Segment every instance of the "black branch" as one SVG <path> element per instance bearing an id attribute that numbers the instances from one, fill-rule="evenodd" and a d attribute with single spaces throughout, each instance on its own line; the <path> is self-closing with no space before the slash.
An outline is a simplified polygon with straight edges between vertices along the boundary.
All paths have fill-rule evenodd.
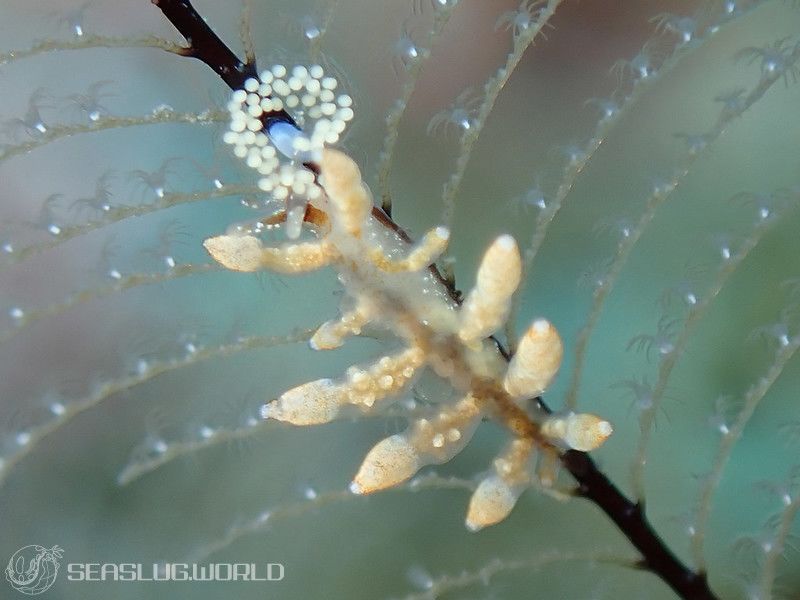
<path id="1" fill-rule="evenodd" d="M 632 501 L 602 472 L 587 453 L 571 450 L 561 454 L 561 462 L 577 482 L 576 495 L 593 503 L 609 517 L 641 555 L 638 566 L 658 576 L 680 597 L 689 600 L 716 600 L 717 596 L 710 589 L 705 572 L 692 571 L 672 552 L 653 528 L 647 517 L 643 506 Z M 219 75 L 231 89 L 241 89 L 248 78 L 257 76 L 256 66 L 242 61 L 226 46 L 197 12 L 188 0 L 151 0 L 188 42 L 184 55 L 199 59 Z M 281 121 L 296 124 L 285 110 L 263 116 L 266 129 L 271 122 Z M 403 230 L 389 216 L 376 207 L 372 212 L 388 227 L 399 232 Z M 507 361 L 511 354 L 495 339 L 500 352 Z M 536 402 L 546 411 L 547 407 L 541 398 L 535 398 Z M 445 278 L 433 267 L 441 282 Z M 317 172 L 316 165 L 307 165 Z"/>
<path id="2" fill-rule="evenodd" d="M 213 31 L 195 9 L 188 0 L 151 0 L 153 4 L 159 8 L 165 16 L 181 34 L 188 44 L 183 55 L 199 59 L 216 72 L 231 89 L 241 89 L 248 78 L 257 76 L 256 65 L 242 62 Z"/>
<path id="3" fill-rule="evenodd" d="M 165 16 L 185 39 L 188 45 L 183 50 L 182 55 L 200 60 L 215 72 L 232 90 L 243 89 L 246 79 L 258 77 L 256 64 L 241 61 L 213 31 L 203 18 L 195 9 L 189 0 L 151 0 L 152 4 L 159 8 Z M 294 119 L 284 110 L 265 113 L 261 118 L 266 131 L 272 123 L 280 121 L 289 123 L 296 126 Z"/>
<path id="4" fill-rule="evenodd" d="M 695 572 L 682 563 L 654 530 L 646 516 L 644 506 L 629 500 L 599 468 L 587 453 L 570 450 L 561 455 L 561 462 L 578 482 L 576 494 L 596 504 L 615 524 L 642 556 L 639 567 L 657 575 L 682 598 L 701 600 L 712 600 L 716 598 L 708 585 L 706 574 L 702 572 Z"/>

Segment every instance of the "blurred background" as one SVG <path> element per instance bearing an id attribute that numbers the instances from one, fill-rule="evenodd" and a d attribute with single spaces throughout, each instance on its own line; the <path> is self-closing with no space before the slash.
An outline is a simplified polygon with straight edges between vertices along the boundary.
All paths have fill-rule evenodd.
<path id="1" fill-rule="evenodd" d="M 470 492 L 440 484 L 356 498 L 344 492 L 362 458 L 376 441 L 405 427 L 402 417 L 373 418 L 302 429 L 257 421 L 259 406 L 291 387 L 319 377 L 335 377 L 356 361 L 368 362 L 394 343 L 385 337 L 353 339 L 337 352 L 313 353 L 303 341 L 304 332 L 336 315 L 342 293 L 330 270 L 297 277 L 229 273 L 210 267 L 201 240 L 262 216 L 273 206 L 257 193 L 254 176 L 221 143 L 224 121 L 207 123 L 223 108 L 229 91 L 204 64 L 141 44 L 146 36 L 182 41 L 158 9 L 146 0 L 4 1 L 0 12 L 0 564 L 28 543 L 64 547 L 64 562 L 280 562 L 286 578 L 274 583 L 72 583 L 62 574 L 44 598 L 386 598 L 437 592 L 443 598 L 672 598 L 672 592 L 653 576 L 591 558 L 636 556 L 620 534 L 589 502 L 562 502 L 528 490 L 506 522 L 473 535 L 462 525 Z M 673 550 L 691 564 L 689 540 L 701 491 L 721 441 L 720 424 L 738 415 L 744 394 L 775 364 L 775 350 L 795 333 L 798 286 L 782 283 L 800 276 L 800 218 L 787 199 L 800 193 L 797 69 L 785 64 L 782 77 L 715 141 L 697 137 L 712 128 L 728 98 L 741 101 L 770 68 L 761 49 L 792 35 L 765 57 L 781 59 L 798 41 L 800 10 L 789 1 L 729 2 L 565 0 L 509 79 L 478 139 L 456 199 L 451 251 L 458 287 L 469 290 L 481 252 L 498 233 L 509 232 L 526 248 L 537 224 L 539 198 L 548 206 L 573 163 L 581 166 L 521 289 L 516 330 L 543 315 L 561 330 L 567 348 L 562 372 L 544 399 L 556 410 L 563 406 L 573 367 L 575 341 L 619 240 L 630 234 L 654 188 L 678 175 L 680 182 L 646 227 L 610 293 L 588 346 L 577 406 L 611 419 L 615 435 L 595 454 L 603 469 L 627 492 L 640 431 L 639 414 L 658 375 L 659 352 L 680 328 L 692 295 L 702 299 L 729 251 L 752 237 L 761 209 L 779 214 L 700 320 L 668 382 L 648 453 L 645 483 L 648 514 Z M 438 0 L 253 1 L 251 29 L 259 66 L 322 63 L 354 98 L 356 117 L 342 145 L 357 161 L 373 191 L 390 110 L 415 69 L 408 48 L 431 49 L 403 116 L 389 180 L 395 220 L 415 237 L 442 219 L 442 189 L 460 153 L 457 123 L 428 132 L 430 120 L 460 97 L 477 99 L 512 47 L 516 2 L 459 1 L 441 34 L 429 40 Z M 712 587 L 724 598 L 751 598 L 765 547 L 782 515 L 781 489 L 798 461 L 800 365 L 790 359 L 752 415 L 714 494 L 705 551 Z M 484 422 L 465 451 L 435 473 L 469 480 L 485 472 L 508 438 L 501 427 Z M 240 56 L 240 2 L 195 1 L 195 7 Z M 780 563 L 776 597 L 800 598 L 797 550 L 789 547 Z M 667 14 L 686 16 L 720 30 L 678 48 Z M 654 67 L 666 63 L 626 104 L 644 44 Z M 418 400 L 434 400 L 442 384 L 424 377 L 415 391 Z M 586 161 L 584 147 L 599 130 L 604 140 Z M 608 98 L 615 98 L 613 125 L 602 123 Z M 0 598 L 21 597 L 3 581 Z"/>

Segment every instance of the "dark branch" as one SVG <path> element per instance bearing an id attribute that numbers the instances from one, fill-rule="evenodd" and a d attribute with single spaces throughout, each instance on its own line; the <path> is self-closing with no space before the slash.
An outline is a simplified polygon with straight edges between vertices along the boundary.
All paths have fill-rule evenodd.
<path id="1" fill-rule="evenodd" d="M 215 72 L 232 90 L 243 89 L 246 79 L 258 77 L 256 64 L 241 61 L 214 32 L 194 8 L 189 0 L 151 0 L 180 33 L 185 39 L 188 45 L 182 55 L 199 59 Z M 271 124 L 279 121 L 289 123 L 296 126 L 295 122 L 285 110 L 266 112 L 261 119 L 267 132 Z"/>
<path id="2" fill-rule="evenodd" d="M 247 78 L 256 77 L 256 65 L 243 63 L 222 41 L 211 29 L 197 12 L 188 0 L 151 0 L 187 41 L 188 45 L 185 51 L 185 55 L 199 59 L 216 72 L 231 89 L 242 89 Z"/>
<path id="3" fill-rule="evenodd" d="M 705 573 L 696 573 L 684 565 L 666 546 L 663 541 L 653 529 L 646 516 L 643 505 L 632 503 L 600 470 L 587 453 L 570 450 L 562 455 L 562 463 L 570 472 L 579 484 L 577 495 L 588 499 L 604 511 L 642 555 L 641 567 L 656 574 L 663 580 L 682 598 L 702 600 L 711 600 L 717 597 L 710 590 Z"/>
<path id="4" fill-rule="evenodd" d="M 578 483 L 577 495 L 594 503 L 612 520 L 642 556 L 640 567 L 657 575 L 682 598 L 694 600 L 715 600 L 716 596 L 710 590 L 705 574 L 692 571 L 677 558 L 653 529 L 642 506 L 631 502 L 600 470 L 588 454 L 572 450 L 561 454 L 561 462 Z M 151 0 L 186 39 L 189 45 L 184 55 L 200 59 L 220 76 L 231 89 L 242 89 L 246 78 L 257 76 L 255 65 L 242 62 L 214 33 L 188 0 Z M 405 232 L 382 210 L 374 207 L 373 215 L 403 238 L 411 241 Z M 266 130 L 276 120 L 296 124 L 288 113 L 281 111 L 263 117 Z M 433 266 L 431 271 L 448 287 L 455 301 L 460 302 L 460 295 L 455 290 L 452 283 Z M 497 348 L 507 361 L 511 355 L 496 338 Z M 550 412 L 540 397 L 535 402 L 545 411 Z M 318 174 L 317 165 L 307 165 Z"/>

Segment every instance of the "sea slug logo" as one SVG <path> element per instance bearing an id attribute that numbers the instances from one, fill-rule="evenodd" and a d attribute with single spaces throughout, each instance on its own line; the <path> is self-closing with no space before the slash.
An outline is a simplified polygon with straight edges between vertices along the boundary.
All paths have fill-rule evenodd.
<path id="1" fill-rule="evenodd" d="M 63 550 L 57 545 L 49 549 L 39 545 L 29 545 L 21 548 L 12 555 L 5 570 L 5 575 L 10 584 L 19 592 L 29 595 L 37 595 L 49 589 L 54 583 L 58 573 Z"/>

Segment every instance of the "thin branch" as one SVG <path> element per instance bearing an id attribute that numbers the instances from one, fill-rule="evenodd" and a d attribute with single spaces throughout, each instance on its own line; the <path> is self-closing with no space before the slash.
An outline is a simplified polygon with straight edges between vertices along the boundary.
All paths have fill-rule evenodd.
<path id="1" fill-rule="evenodd" d="M 164 360 L 145 364 L 133 374 L 109 381 L 98 387 L 89 395 L 70 402 L 52 419 L 28 430 L 26 443 L 4 459 L 0 469 L 0 488 L 4 485 L 8 477 L 17 465 L 44 441 L 78 416 L 94 408 L 118 394 L 147 382 L 160 375 L 171 372 L 214 359 L 227 357 L 241 352 L 290 344 L 308 340 L 315 330 L 305 330 L 282 336 L 257 336 L 243 337 L 231 342 L 200 349 L 179 359 Z"/>
<path id="2" fill-rule="evenodd" d="M 263 511 L 247 522 L 229 527 L 224 536 L 200 547 L 191 556 L 187 557 L 186 562 L 201 562 L 235 543 L 241 538 L 261 532 L 271 527 L 275 522 L 303 516 L 309 512 L 318 510 L 322 507 L 330 504 L 354 501 L 362 501 L 366 497 L 354 495 L 349 489 L 327 491 L 308 497 L 303 501 L 285 505 L 281 505 Z M 400 486 L 389 489 L 385 492 L 415 492 L 425 489 L 462 489 L 473 492 L 476 484 L 472 481 L 453 477 L 445 477 L 431 474 L 414 478 Z"/>
<path id="3" fill-rule="evenodd" d="M 788 495 L 784 497 L 784 508 L 781 512 L 778 521 L 772 546 L 766 553 L 762 567 L 762 574 L 760 582 L 761 598 L 772 598 L 774 585 L 778 568 L 778 561 L 784 554 L 792 526 L 800 510 L 800 493 L 796 492 L 793 497 Z"/>
<path id="4" fill-rule="evenodd" d="M 522 2 L 519 11 L 528 10 L 534 7 L 539 8 L 535 20 L 527 28 L 514 31 L 512 51 L 507 55 L 506 61 L 484 85 L 484 96 L 473 123 L 462 134 L 459 141 L 459 153 L 454 171 L 444 186 L 442 194 L 443 208 L 442 220 L 445 225 L 451 227 L 454 216 L 456 197 L 459 191 L 475 145 L 501 92 L 510 79 L 528 47 L 532 45 L 548 24 L 562 0 L 548 0 L 547 5 L 541 6 L 537 3 Z"/>
<path id="5" fill-rule="evenodd" d="M 241 10 L 240 35 L 245 55 L 246 64 L 255 65 L 255 48 L 252 36 L 252 0 L 243 0 Z"/>
<path id="6" fill-rule="evenodd" d="M 197 274 L 219 271 L 219 266 L 215 263 L 201 263 L 195 264 L 187 263 L 174 266 L 165 272 L 141 272 L 122 275 L 117 273 L 118 278 L 111 278 L 111 281 L 102 285 L 78 291 L 59 301 L 39 308 L 25 309 L 20 317 L 15 319 L 15 327 L 0 333 L 0 344 L 4 344 L 14 337 L 25 328 L 44 319 L 58 316 L 78 306 L 106 296 L 146 285 L 153 285 Z"/>
<path id="7" fill-rule="evenodd" d="M 44 40 L 24 49 L 13 50 L 0 54 L 0 66 L 20 60 L 37 56 L 51 52 L 69 50 L 80 50 L 90 48 L 154 48 L 178 55 L 185 55 L 185 48 L 173 42 L 154 36 L 150 36 L 139 38 L 96 35 L 92 35 L 68 40 Z"/>
<path id="8" fill-rule="evenodd" d="M 391 216 L 391 196 L 389 186 L 389 180 L 396 146 L 399 136 L 399 125 L 408 107 L 423 67 L 431 55 L 431 48 L 436 38 L 440 36 L 451 16 L 456 4 L 446 6 L 435 13 L 433 25 L 428 34 L 425 43 L 427 47 L 422 49 L 419 53 L 419 57 L 408 66 L 406 78 L 402 87 L 400 96 L 389 110 L 385 119 L 387 129 L 379 159 L 377 170 L 378 189 L 381 199 L 381 207 L 387 215 Z"/>
<path id="9" fill-rule="evenodd" d="M 450 592 L 479 584 L 487 586 L 491 579 L 500 574 L 524 569 L 540 572 L 545 568 L 558 563 L 577 562 L 587 562 L 593 565 L 603 564 L 614 565 L 624 568 L 637 568 L 635 562 L 625 557 L 610 553 L 578 553 L 566 551 L 552 550 L 545 553 L 522 559 L 513 559 L 507 560 L 495 559 L 474 571 L 463 571 L 455 575 L 444 575 L 430 581 L 430 586 L 423 592 L 409 594 L 402 600 L 435 600 Z"/>
<path id="10" fill-rule="evenodd" d="M 0 163 L 16 156 L 22 155 L 56 141 L 74 136 L 101 131 L 158 124 L 199 124 L 206 125 L 227 120 L 227 113 L 220 111 L 204 111 L 197 113 L 191 112 L 183 113 L 164 107 L 159 107 L 150 114 L 142 116 L 119 117 L 115 116 L 102 117 L 95 121 L 88 124 L 74 125 L 56 125 L 47 127 L 46 132 L 39 137 L 6 147 L 0 154 Z"/>
<path id="11" fill-rule="evenodd" d="M 273 428 L 275 422 L 260 420 L 254 418 L 241 425 L 233 427 L 215 429 L 213 436 L 184 440 L 175 440 L 159 439 L 160 444 L 156 451 L 142 458 L 134 454 L 130 460 L 117 475 L 117 485 L 126 486 L 146 475 L 178 459 L 221 444 L 243 441 Z M 401 405 L 403 406 L 389 406 L 379 413 L 372 416 L 378 419 L 414 419 L 431 417 L 431 412 L 426 407 Z M 317 328 L 308 329 L 307 339 L 311 337 Z"/>
<path id="12" fill-rule="evenodd" d="M 691 540 L 691 550 L 697 565 L 705 565 L 703 548 L 714 496 L 722 479 L 723 472 L 729 461 L 735 445 L 740 439 L 746 426 L 771 387 L 780 376 L 788 363 L 800 347 L 800 335 L 797 335 L 779 349 L 767 371 L 744 395 L 741 409 L 723 435 L 716 453 L 711 471 L 701 489 L 698 514 L 696 519 L 694 535 Z"/>
<path id="13" fill-rule="evenodd" d="M 3 266 L 20 263 L 29 258 L 57 247 L 68 241 L 112 225 L 126 219 L 148 215 L 183 204 L 236 196 L 245 196 L 258 194 L 260 190 L 256 186 L 228 184 L 213 189 L 182 193 L 166 193 L 155 202 L 146 204 L 113 206 L 98 218 L 78 224 L 60 226 L 60 231 L 56 237 L 17 249 L 5 259 Z"/>

